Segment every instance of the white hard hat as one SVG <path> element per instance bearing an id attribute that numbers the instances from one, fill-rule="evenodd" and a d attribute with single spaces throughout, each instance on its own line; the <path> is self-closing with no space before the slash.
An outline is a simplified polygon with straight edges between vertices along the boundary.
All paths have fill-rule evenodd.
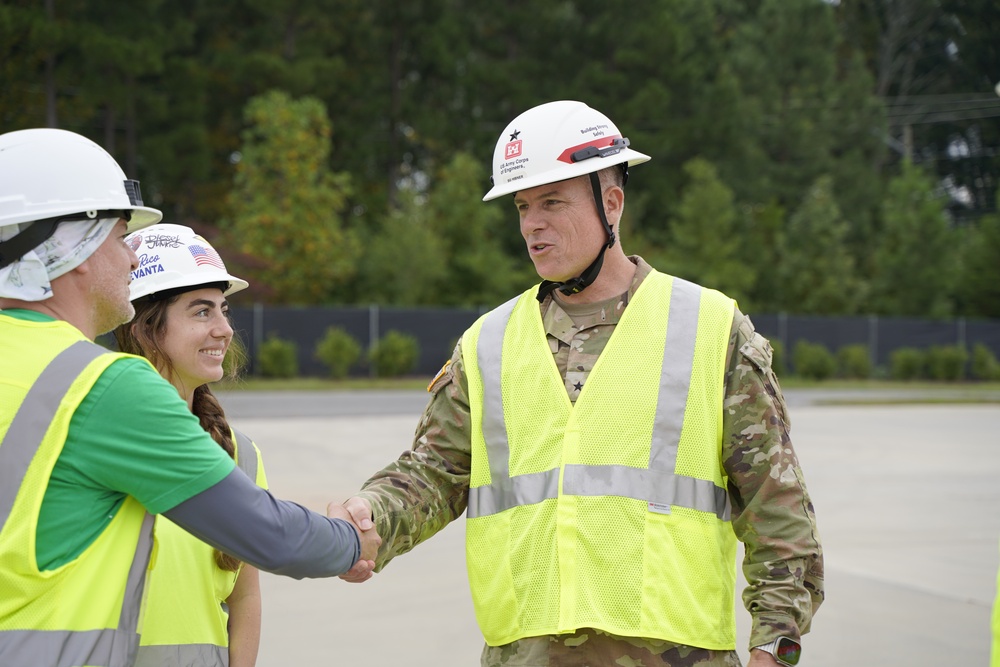
<path id="1" fill-rule="evenodd" d="M 129 235 L 125 240 L 139 258 L 139 267 L 131 273 L 130 299 L 134 301 L 141 298 L 193 290 L 204 285 L 225 283 L 224 295 L 229 295 L 247 288 L 247 282 L 228 273 L 224 263 L 210 243 L 187 226 L 172 224 L 161 224 Z"/>
<path id="2" fill-rule="evenodd" d="M 119 213 L 120 217 L 130 218 L 127 229 L 131 232 L 159 222 L 162 217 L 160 210 L 143 206 L 138 181 L 128 179 L 114 158 L 100 146 L 82 135 L 59 129 L 38 128 L 11 132 L 0 135 L 0 227 L 12 224 L 56 219 L 93 219 L 106 217 L 109 212 Z"/>
<path id="3" fill-rule="evenodd" d="M 487 201 L 503 195 L 592 173 L 617 164 L 633 165 L 648 161 L 650 157 L 629 148 L 629 143 L 607 116 L 578 101 L 554 101 L 529 109 L 511 121 L 499 138 L 494 151 L 492 179 L 493 187 L 482 200 Z"/>

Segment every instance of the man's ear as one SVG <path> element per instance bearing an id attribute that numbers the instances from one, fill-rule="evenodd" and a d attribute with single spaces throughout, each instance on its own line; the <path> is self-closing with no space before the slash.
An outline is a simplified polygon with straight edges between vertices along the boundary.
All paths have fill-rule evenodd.
<path id="1" fill-rule="evenodd" d="M 603 195 L 604 205 L 609 224 L 613 226 L 619 222 L 623 211 L 624 203 L 624 192 L 622 188 L 616 185 L 612 185 L 604 190 Z"/>

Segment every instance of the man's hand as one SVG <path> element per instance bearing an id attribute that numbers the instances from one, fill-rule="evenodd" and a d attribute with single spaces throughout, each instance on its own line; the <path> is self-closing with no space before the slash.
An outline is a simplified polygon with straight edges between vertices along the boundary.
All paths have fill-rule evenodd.
<path id="1" fill-rule="evenodd" d="M 327 517 L 344 519 L 353 525 L 358 532 L 361 545 L 361 556 L 348 572 L 343 574 L 338 578 L 351 583 L 361 583 L 371 578 L 375 565 L 375 558 L 382 541 L 375 528 L 372 519 L 372 512 L 370 504 L 361 498 L 353 497 L 343 504 L 330 503 L 327 508 Z"/>
<path id="2" fill-rule="evenodd" d="M 755 648 L 750 650 L 750 658 L 747 667 L 782 667 L 770 653 Z"/>

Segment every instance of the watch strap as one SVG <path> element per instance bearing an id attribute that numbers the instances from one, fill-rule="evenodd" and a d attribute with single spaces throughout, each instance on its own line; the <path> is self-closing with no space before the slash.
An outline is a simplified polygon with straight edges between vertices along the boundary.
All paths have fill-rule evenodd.
<path id="1" fill-rule="evenodd" d="M 786 665 L 793 667 L 798 664 L 801 647 L 797 641 L 786 637 L 778 637 L 770 642 L 753 648 L 766 652 L 772 655 L 779 664 Z M 794 645 L 792 653 L 794 660 L 790 661 L 786 660 L 779 649 L 781 642 L 787 642 Z"/>

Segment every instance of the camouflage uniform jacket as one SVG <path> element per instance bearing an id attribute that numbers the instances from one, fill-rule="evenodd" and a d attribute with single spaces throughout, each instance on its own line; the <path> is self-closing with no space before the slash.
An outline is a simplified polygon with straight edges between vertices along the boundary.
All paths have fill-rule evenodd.
<path id="1" fill-rule="evenodd" d="M 750 646 L 757 646 L 783 635 L 797 638 L 808 630 L 812 616 L 823 599 L 823 559 L 812 506 L 790 439 L 787 409 L 771 364 L 771 349 L 767 340 L 755 332 L 749 317 L 735 311 L 728 354 L 722 457 L 732 504 L 732 527 L 745 548 L 744 573 L 749 584 L 742 597 L 752 619 Z M 432 397 L 418 425 L 412 448 L 367 481 L 359 495 L 371 501 L 376 525 L 383 542 L 377 558 L 378 569 L 457 519 L 466 510 L 471 466 L 469 391 L 459 342 L 451 358 L 429 387 Z M 578 665 L 595 664 L 692 665 L 739 665 L 735 652 L 720 654 L 652 639 L 614 637 L 592 629 L 582 629 L 571 635 L 522 639 L 505 647 L 485 647 L 483 665 Z M 633 257 L 638 269 L 627 293 L 610 300 L 583 306 L 562 304 L 550 295 L 540 304 L 544 329 L 570 398 L 575 400 L 635 290 L 652 269 L 641 258 Z M 579 660 L 585 647 L 591 658 Z"/>

